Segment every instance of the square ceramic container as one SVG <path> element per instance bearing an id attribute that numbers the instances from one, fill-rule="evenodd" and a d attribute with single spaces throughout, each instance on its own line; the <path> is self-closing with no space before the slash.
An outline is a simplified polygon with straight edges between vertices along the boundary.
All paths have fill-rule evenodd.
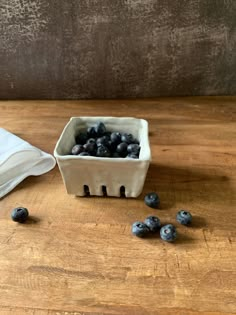
<path id="1" fill-rule="evenodd" d="M 104 193 L 104 185 L 108 196 L 121 197 L 121 189 L 125 189 L 125 197 L 136 197 L 140 195 L 143 188 L 151 157 L 148 135 L 148 124 L 146 120 L 128 117 L 72 117 L 65 127 L 57 143 L 54 151 L 54 155 L 56 159 L 68 194 L 72 194 L 78 196 L 84 196 L 87 188 L 89 189 L 90 195 L 102 196 Z M 74 138 L 81 131 L 85 130 L 89 127 L 94 126 L 99 120 L 105 124 L 107 131 L 116 131 L 130 133 L 140 142 L 140 152 L 139 159 L 123 158 L 107 158 L 88 156 L 75 156 L 68 154 L 76 143 Z"/>

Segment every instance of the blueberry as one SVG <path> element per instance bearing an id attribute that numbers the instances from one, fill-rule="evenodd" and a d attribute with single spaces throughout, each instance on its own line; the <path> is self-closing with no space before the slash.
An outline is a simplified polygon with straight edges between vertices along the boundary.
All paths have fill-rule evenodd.
<path id="1" fill-rule="evenodd" d="M 91 155 L 96 155 L 96 146 L 93 144 L 86 144 L 83 146 L 85 151 L 89 153 Z"/>
<path id="2" fill-rule="evenodd" d="M 127 147 L 127 151 L 128 153 L 132 153 L 138 155 L 140 150 L 140 146 L 137 144 L 131 143 L 133 144 L 129 144 Z"/>
<path id="3" fill-rule="evenodd" d="M 86 144 L 83 145 L 85 151 L 89 153 L 91 155 L 96 155 L 96 148 L 97 150 L 96 140 L 93 138 L 91 138 L 87 140 Z"/>
<path id="4" fill-rule="evenodd" d="M 176 239 L 177 235 L 176 228 L 172 224 L 168 224 L 168 225 L 163 226 L 160 231 L 160 236 L 163 240 L 168 242 L 172 242 Z"/>
<path id="5" fill-rule="evenodd" d="M 79 144 L 85 144 L 88 138 L 87 132 L 80 132 L 75 138 L 76 143 Z"/>
<path id="6" fill-rule="evenodd" d="M 185 210 L 181 210 L 177 213 L 176 220 L 181 224 L 186 225 L 190 224 L 192 220 L 192 216 L 191 213 Z"/>
<path id="7" fill-rule="evenodd" d="M 117 144 L 119 144 L 121 141 L 121 136 L 120 132 L 112 132 L 110 136 L 111 141 Z"/>
<path id="8" fill-rule="evenodd" d="M 150 231 L 146 224 L 142 222 L 137 221 L 132 224 L 132 233 L 137 236 L 139 237 L 143 237 L 149 233 Z"/>
<path id="9" fill-rule="evenodd" d="M 106 128 L 104 124 L 105 123 L 99 122 L 95 125 L 95 126 L 94 128 L 97 135 L 97 136 L 101 136 L 105 134 L 106 132 Z"/>
<path id="10" fill-rule="evenodd" d="M 124 133 L 123 135 L 122 133 L 121 140 L 121 141 L 127 143 L 127 144 L 131 144 L 134 140 L 134 139 L 132 134 Z"/>
<path id="11" fill-rule="evenodd" d="M 127 158 L 138 159 L 138 155 L 134 154 L 135 153 L 131 153 L 127 155 Z"/>
<path id="12" fill-rule="evenodd" d="M 87 152 L 82 152 L 78 155 L 81 156 L 92 156 Z"/>
<path id="13" fill-rule="evenodd" d="M 118 152 L 122 157 L 123 155 L 123 157 L 127 155 L 127 145 L 128 147 L 127 143 L 123 142 L 121 142 L 121 143 L 117 145 L 116 152 Z"/>
<path id="14" fill-rule="evenodd" d="M 146 205 L 153 208 L 158 208 L 160 204 L 160 200 L 158 195 L 154 192 L 150 192 L 152 193 L 148 193 L 145 197 L 144 200 Z"/>
<path id="15" fill-rule="evenodd" d="M 144 222 L 152 232 L 156 232 L 160 229 L 161 225 L 160 220 L 158 217 L 154 216 L 148 216 L 144 221 Z"/>
<path id="16" fill-rule="evenodd" d="M 74 146 L 69 154 L 76 155 L 84 156 L 89 155 L 103 157 L 126 158 L 138 159 L 140 150 L 139 141 L 133 137 L 132 133 L 123 133 L 116 131 L 112 132 L 106 130 L 106 127 L 104 123 L 99 120 L 95 125 L 87 128 L 87 130 L 81 130 L 79 134 L 75 136 L 76 145 Z M 102 148 L 98 150 L 98 146 L 102 146 Z"/>
<path id="17" fill-rule="evenodd" d="M 136 144 L 140 145 L 139 140 L 135 139 L 134 139 L 132 143 L 135 144 Z"/>
<path id="18" fill-rule="evenodd" d="M 104 136 L 97 138 L 96 142 L 97 146 L 102 145 L 107 146 L 108 148 L 109 144 L 109 137 L 107 136 Z"/>
<path id="19" fill-rule="evenodd" d="M 26 221 L 29 215 L 28 210 L 27 208 L 22 207 L 18 207 L 14 209 L 13 208 L 11 215 L 12 220 L 16 222 L 22 223 Z"/>
<path id="20" fill-rule="evenodd" d="M 110 157 L 111 155 L 110 151 L 109 150 L 106 146 L 102 145 L 101 145 L 99 146 L 98 146 L 96 154 L 96 156 L 101 157 Z"/>
<path id="21" fill-rule="evenodd" d="M 87 132 L 89 138 L 96 138 L 97 134 L 95 128 L 96 127 L 91 126 L 93 127 L 88 127 Z"/>
<path id="22" fill-rule="evenodd" d="M 71 151 L 72 155 L 77 155 L 81 153 L 82 152 L 84 152 L 84 148 L 82 144 L 78 144 L 74 145 Z"/>

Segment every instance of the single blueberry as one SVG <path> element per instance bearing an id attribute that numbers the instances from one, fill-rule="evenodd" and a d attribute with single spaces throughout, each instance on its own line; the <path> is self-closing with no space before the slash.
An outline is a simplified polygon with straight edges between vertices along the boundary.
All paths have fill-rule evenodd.
<path id="1" fill-rule="evenodd" d="M 108 148 L 109 144 L 109 140 L 110 141 L 108 136 L 103 136 L 98 138 L 97 138 L 96 142 L 97 146 L 102 145 L 107 146 Z"/>
<path id="2" fill-rule="evenodd" d="M 186 225 L 190 224 L 192 220 L 192 216 L 191 213 L 185 210 L 181 210 L 177 213 L 176 220 L 181 224 Z"/>
<path id="3" fill-rule="evenodd" d="M 144 200 L 146 205 L 153 208 L 158 208 L 160 204 L 160 200 L 158 195 L 154 192 L 150 192 L 152 193 L 148 193 L 145 197 Z"/>
<path id="4" fill-rule="evenodd" d="M 177 235 L 176 228 L 172 224 L 168 224 L 164 226 L 160 229 L 160 236 L 163 240 L 168 242 L 172 242 L 176 239 Z"/>
<path id="5" fill-rule="evenodd" d="M 84 152 L 84 148 L 82 144 L 78 144 L 74 145 L 71 151 L 72 155 L 77 155 L 81 153 L 82 152 Z"/>
<path id="6" fill-rule="evenodd" d="M 93 127 L 88 127 L 87 132 L 89 138 L 96 138 L 97 137 L 97 133 L 96 132 L 95 127 L 91 126 Z"/>
<path id="7" fill-rule="evenodd" d="M 121 135 L 121 141 L 127 143 L 127 144 L 131 144 L 134 140 L 133 135 L 131 134 L 125 133 Z"/>
<path id="8" fill-rule="evenodd" d="M 106 130 L 106 128 L 103 122 L 99 122 L 95 125 L 94 129 L 95 127 L 95 131 L 97 135 L 97 136 L 101 136 L 105 134 Z"/>
<path id="9" fill-rule="evenodd" d="M 127 154 L 127 146 L 128 146 L 126 142 L 121 142 L 121 143 L 117 145 L 116 152 L 117 152 L 123 157 L 125 157 Z"/>
<path id="10" fill-rule="evenodd" d="M 79 144 L 85 144 L 88 138 L 87 132 L 80 132 L 75 138 L 76 143 Z"/>
<path id="11" fill-rule="evenodd" d="M 95 139 L 91 138 L 87 141 L 87 143 L 83 145 L 85 151 L 87 152 L 91 155 L 96 155 L 96 151 L 97 147 Z"/>
<path id="12" fill-rule="evenodd" d="M 127 156 L 127 158 L 136 159 L 138 159 L 138 155 L 137 155 L 133 153 L 129 153 Z"/>
<path id="13" fill-rule="evenodd" d="M 101 157 L 110 157 L 111 155 L 110 151 L 109 150 L 106 146 L 102 145 L 101 145 L 99 146 L 98 146 L 96 154 L 96 156 Z"/>
<path id="14" fill-rule="evenodd" d="M 131 143 L 133 144 L 129 144 L 127 147 L 127 151 L 128 153 L 132 153 L 138 155 L 140 150 L 140 146 L 137 144 Z"/>
<path id="15" fill-rule="evenodd" d="M 119 132 L 112 132 L 110 136 L 111 141 L 115 143 L 115 144 L 119 144 L 121 141 L 121 133 Z"/>
<path id="16" fill-rule="evenodd" d="M 85 144 L 84 147 L 84 151 L 90 154 L 91 155 L 96 155 L 96 146 L 93 144 Z"/>
<path id="17" fill-rule="evenodd" d="M 13 221 L 17 222 L 22 223 L 26 221 L 29 215 L 28 209 L 23 207 L 17 207 L 12 210 L 11 217 Z"/>
<path id="18" fill-rule="evenodd" d="M 152 232 L 156 232 L 160 229 L 161 225 L 160 220 L 158 217 L 154 216 L 148 216 L 144 221 L 144 222 Z"/>
<path id="19" fill-rule="evenodd" d="M 137 221 L 132 224 L 132 233 L 137 236 L 139 237 L 143 237 L 149 233 L 150 231 L 146 224 L 142 222 Z"/>

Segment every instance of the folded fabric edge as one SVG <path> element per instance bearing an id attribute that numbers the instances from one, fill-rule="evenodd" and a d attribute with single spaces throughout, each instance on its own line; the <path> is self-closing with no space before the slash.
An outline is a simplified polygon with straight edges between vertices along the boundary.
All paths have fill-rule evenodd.
<path id="1" fill-rule="evenodd" d="M 40 164 L 42 163 L 42 159 L 37 163 L 29 170 L 20 176 L 17 177 L 12 179 L 4 184 L 0 186 L 0 198 L 4 197 L 6 195 L 11 192 L 14 188 L 26 178 L 30 176 L 39 176 L 49 172 L 50 171 L 56 166 L 56 162 L 55 158 L 51 155 L 44 152 L 43 153 L 43 160 L 48 160 L 48 165 L 43 171 L 42 169 L 38 170 L 39 167 L 40 169 Z"/>

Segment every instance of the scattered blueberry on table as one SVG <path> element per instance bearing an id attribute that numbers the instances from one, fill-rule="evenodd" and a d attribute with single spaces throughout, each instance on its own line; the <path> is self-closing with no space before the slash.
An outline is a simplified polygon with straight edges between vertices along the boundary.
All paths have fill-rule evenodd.
<path id="1" fill-rule="evenodd" d="M 179 223 L 183 225 L 187 225 L 191 223 L 192 221 L 192 216 L 190 212 L 185 210 L 180 210 L 177 214 L 176 219 Z"/>
<path id="2" fill-rule="evenodd" d="M 144 221 L 144 222 L 148 227 L 151 232 L 156 232 L 160 229 L 161 225 L 160 219 L 158 217 L 154 216 L 148 216 Z"/>
<path id="3" fill-rule="evenodd" d="M 134 138 L 134 135 L 130 133 L 124 133 L 116 131 L 107 131 L 105 124 L 102 122 L 98 122 L 93 126 L 88 127 L 87 130 L 80 131 L 80 133 L 75 136 L 75 144 L 72 148 L 70 154 L 80 156 L 91 156 L 102 157 L 121 158 L 138 159 L 140 152 L 140 144 L 138 140 Z"/>
<path id="4" fill-rule="evenodd" d="M 132 223 L 132 232 L 135 236 L 139 237 L 143 237 L 147 235 L 150 231 L 148 227 L 145 223 L 139 221 Z"/>
<path id="5" fill-rule="evenodd" d="M 16 207 L 18 208 L 14 208 L 11 213 L 11 217 L 13 221 L 21 223 L 24 223 L 27 219 L 29 215 L 28 209 L 23 207 Z"/>
<path id="6" fill-rule="evenodd" d="M 160 229 L 160 236 L 162 240 L 163 238 L 163 240 L 168 242 L 172 242 L 176 239 L 177 235 L 176 228 L 175 226 L 171 224 L 168 224 L 164 226 Z"/>
<path id="7" fill-rule="evenodd" d="M 160 200 L 158 194 L 154 192 L 151 192 L 147 194 L 144 199 L 146 205 L 152 208 L 158 208 L 160 204 Z"/>

